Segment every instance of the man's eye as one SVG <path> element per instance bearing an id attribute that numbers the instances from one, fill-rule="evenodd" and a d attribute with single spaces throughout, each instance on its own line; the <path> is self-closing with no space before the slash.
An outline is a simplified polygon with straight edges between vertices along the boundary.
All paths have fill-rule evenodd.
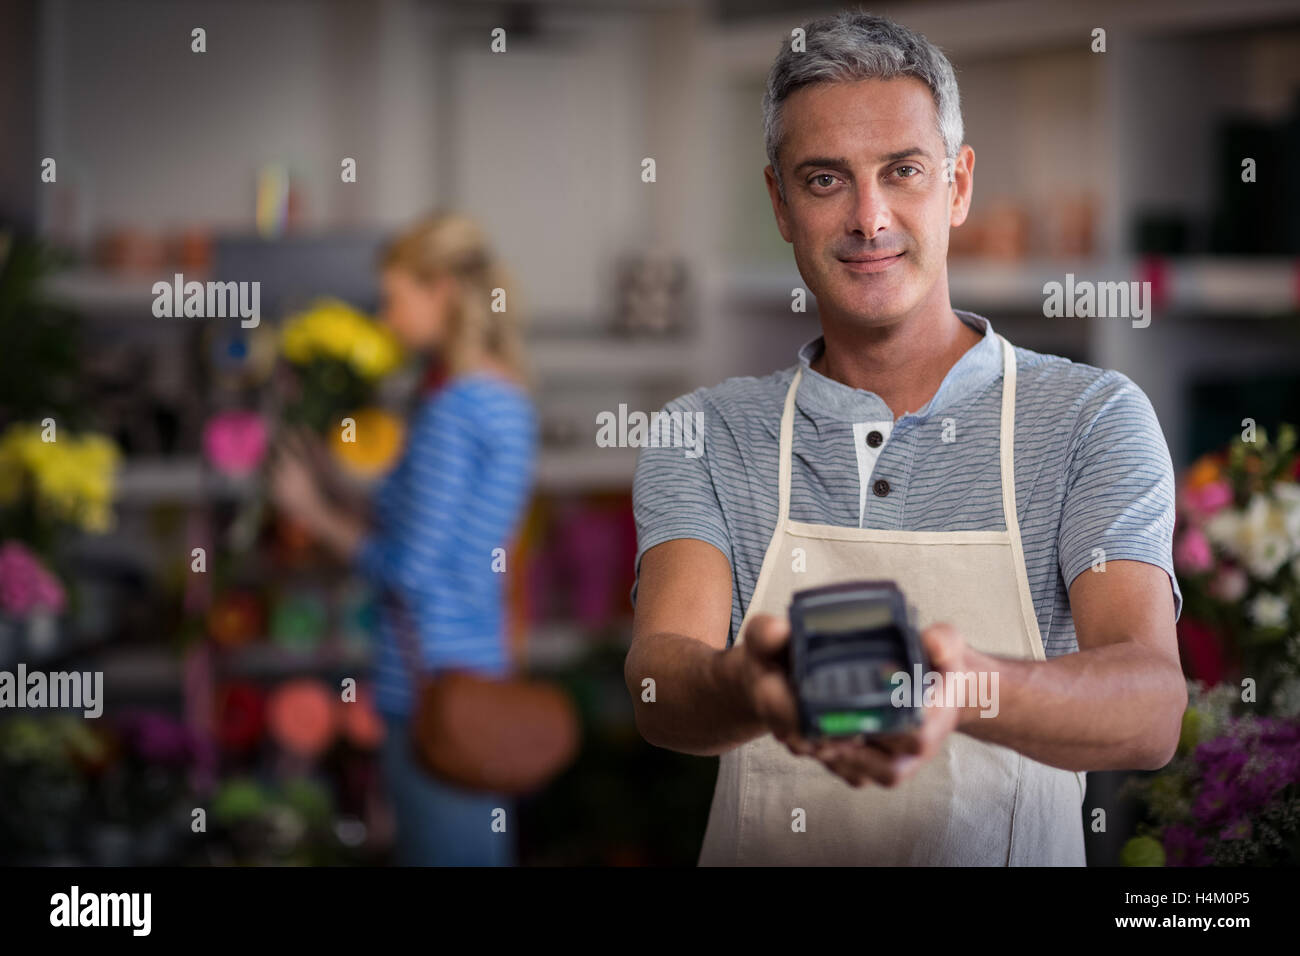
<path id="1" fill-rule="evenodd" d="M 910 170 L 914 173 L 919 173 L 919 168 L 908 165 L 904 165 L 906 166 L 898 167 L 895 171 L 896 173 L 901 172 L 904 170 Z M 901 178 L 912 178 L 912 175 L 906 175 Z"/>
<path id="2" fill-rule="evenodd" d="M 833 180 L 836 178 L 831 174 L 817 174 L 809 181 L 814 184 L 829 187 L 833 182 L 818 183 L 819 180 Z"/>

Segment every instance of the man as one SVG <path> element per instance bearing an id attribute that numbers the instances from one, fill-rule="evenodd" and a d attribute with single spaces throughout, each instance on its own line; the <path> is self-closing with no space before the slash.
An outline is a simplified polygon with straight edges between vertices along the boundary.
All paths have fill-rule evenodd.
<path id="1" fill-rule="evenodd" d="M 1172 572 L 1173 476 L 1167 447 L 1147 397 L 1126 376 L 1011 346 L 980 316 L 951 309 L 946 271 L 949 230 L 965 221 L 973 190 L 974 152 L 963 143 L 957 84 L 948 60 L 925 39 L 879 17 L 847 13 L 807 24 L 805 51 L 782 50 L 771 71 L 764 105 L 769 164 L 764 172 L 776 220 L 818 305 L 823 335 L 801 348 L 798 365 L 762 378 L 739 378 L 680 397 L 666 411 L 705 414 L 704 455 L 687 458 L 678 448 L 644 448 L 633 492 L 639 542 L 634 639 L 624 668 L 640 731 L 648 742 L 682 752 L 722 757 L 701 864 L 1082 865 L 1085 771 L 1161 767 L 1174 754 L 1186 697 L 1173 628 L 1183 600 Z M 882 739 L 807 740 L 799 734 L 796 701 L 785 668 L 789 598 L 797 590 L 856 579 L 893 579 L 919 611 L 923 642 L 938 673 L 985 675 L 997 701 L 927 706 L 919 730 Z M 654 701 L 642 700 L 643 679 L 654 678 Z"/>

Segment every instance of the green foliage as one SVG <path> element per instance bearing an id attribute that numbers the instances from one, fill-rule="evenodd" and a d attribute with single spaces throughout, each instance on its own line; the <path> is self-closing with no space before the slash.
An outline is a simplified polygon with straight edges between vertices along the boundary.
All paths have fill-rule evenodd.
<path id="1" fill-rule="evenodd" d="M 78 361 L 78 321 L 71 312 L 43 300 L 40 285 L 54 269 L 63 264 L 62 258 L 41 242 L 10 234 L 0 234 L 0 365 L 0 424 L 22 419 L 38 419 L 48 414 L 73 427 L 80 427 L 77 383 Z"/>

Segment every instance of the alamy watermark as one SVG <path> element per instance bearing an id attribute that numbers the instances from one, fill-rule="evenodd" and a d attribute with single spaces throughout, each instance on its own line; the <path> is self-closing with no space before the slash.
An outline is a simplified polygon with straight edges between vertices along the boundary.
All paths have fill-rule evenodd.
<path id="1" fill-rule="evenodd" d="M 69 892 L 52 894 L 51 899 L 50 925 L 54 927 L 119 927 L 130 928 L 134 936 L 149 936 L 151 931 L 151 912 L 152 894 L 148 892 L 106 893 L 81 892 L 79 885 L 72 885 Z"/>
<path id="2" fill-rule="evenodd" d="M 240 317 L 242 328 L 256 328 L 260 323 L 260 281 L 209 281 L 205 283 L 197 281 L 186 282 L 182 273 L 175 273 L 172 283 L 161 279 L 151 287 L 154 295 L 153 316 L 161 318 L 183 317 L 206 318 Z"/>
<path id="3" fill-rule="evenodd" d="M 998 692 L 999 677 L 997 671 L 941 672 L 932 671 L 922 672 L 921 664 L 915 664 L 911 674 L 903 670 L 896 671 L 890 678 L 893 689 L 889 700 L 894 707 L 932 707 L 941 705 L 952 708 L 978 707 L 982 718 L 994 718 L 999 713 Z"/>
<path id="4" fill-rule="evenodd" d="M 1063 317 L 1130 318 L 1134 328 L 1145 328 L 1150 324 L 1152 304 L 1151 283 L 1147 281 L 1094 282 L 1090 280 L 1076 280 L 1073 273 L 1066 273 L 1065 282 L 1049 281 L 1043 285 L 1043 315 L 1050 318 Z"/>
<path id="5" fill-rule="evenodd" d="M 599 412 L 596 417 L 597 430 L 596 443 L 598 447 L 681 447 L 686 458 L 697 458 L 704 453 L 704 415 L 703 411 L 691 413 L 657 411 L 649 414 L 639 411 L 628 412 L 628 406 L 621 402 L 616 413 L 608 410 Z"/>
<path id="6" fill-rule="evenodd" d="M 19 663 L 15 672 L 0 671 L 0 708 L 25 708 L 82 709 L 84 717 L 93 719 L 100 717 L 103 711 L 103 671 L 55 672 L 28 671 L 25 664 Z"/>

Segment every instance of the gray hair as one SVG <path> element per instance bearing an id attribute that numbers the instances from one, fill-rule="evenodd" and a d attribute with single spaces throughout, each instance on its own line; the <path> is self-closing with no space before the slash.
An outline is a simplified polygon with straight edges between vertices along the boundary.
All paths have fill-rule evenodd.
<path id="1" fill-rule="evenodd" d="M 797 89 L 815 83 L 915 76 L 929 87 L 936 106 L 938 128 L 948 158 L 955 159 L 964 137 L 958 86 L 953 69 L 946 56 L 923 36 L 886 19 L 859 11 L 847 11 L 805 23 L 805 52 L 795 52 L 786 40 L 769 73 L 762 105 L 767 157 L 775 172 L 780 195 L 786 197 L 776 151 L 782 138 L 781 112 L 784 101 Z"/>

